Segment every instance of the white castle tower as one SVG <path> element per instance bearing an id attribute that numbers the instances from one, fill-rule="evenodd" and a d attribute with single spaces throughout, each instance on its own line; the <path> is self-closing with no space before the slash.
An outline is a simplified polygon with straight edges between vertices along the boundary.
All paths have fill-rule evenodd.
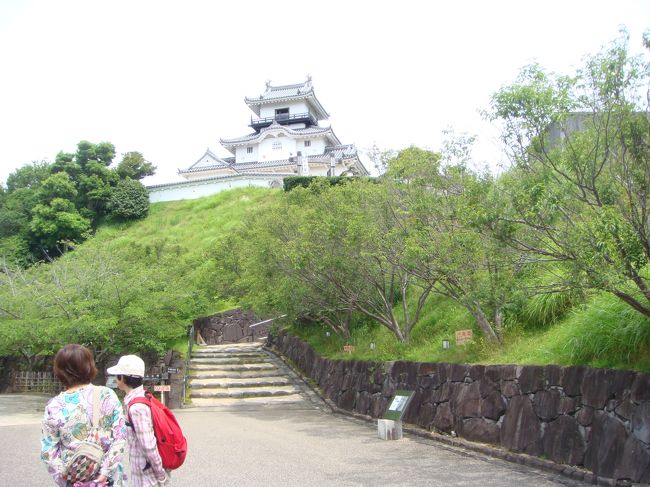
<path id="1" fill-rule="evenodd" d="M 354 144 L 342 144 L 330 126 L 320 126 L 318 122 L 327 120 L 329 115 L 316 97 L 311 78 L 307 77 L 306 81 L 300 84 L 273 86 L 267 81 L 265 92 L 257 97 L 245 98 L 245 102 L 253 113 L 250 125 L 253 132 L 241 137 L 220 140 L 221 145 L 231 153 L 231 157 L 219 157 L 208 149 L 201 158 L 189 167 L 178 172 L 187 181 L 149 187 L 151 202 L 196 198 L 235 187 L 250 186 L 280 187 L 284 177 L 298 175 L 325 176 L 369 175 L 359 158 Z"/>

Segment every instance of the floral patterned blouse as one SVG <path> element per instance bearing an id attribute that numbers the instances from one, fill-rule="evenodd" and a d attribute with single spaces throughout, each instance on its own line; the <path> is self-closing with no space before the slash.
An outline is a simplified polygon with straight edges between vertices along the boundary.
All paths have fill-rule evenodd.
<path id="1" fill-rule="evenodd" d="M 122 487 L 126 485 L 126 477 L 122 463 L 127 435 L 125 419 L 121 405 L 114 391 L 108 388 L 89 384 L 71 392 L 63 392 L 50 400 L 46 406 L 42 425 L 41 458 L 46 465 L 57 486 L 66 487 L 66 481 L 62 476 L 76 449 L 82 441 L 86 440 L 92 423 L 93 405 L 93 393 L 95 386 L 100 388 L 100 417 L 99 426 L 103 433 L 102 444 L 106 453 L 100 473 L 113 480 L 113 486 Z"/>

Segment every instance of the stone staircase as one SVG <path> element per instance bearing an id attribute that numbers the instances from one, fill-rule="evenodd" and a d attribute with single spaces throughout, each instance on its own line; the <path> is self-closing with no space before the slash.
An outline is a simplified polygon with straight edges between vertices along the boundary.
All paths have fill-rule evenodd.
<path id="1" fill-rule="evenodd" d="M 186 407 L 236 408 L 280 406 L 287 407 L 315 407 L 318 400 L 312 397 L 313 393 L 298 377 L 295 373 L 273 354 L 263 349 L 261 343 L 256 342 L 239 344 L 211 345 L 198 347 L 193 350 L 190 365 L 190 379 L 189 383 L 191 404 Z"/>

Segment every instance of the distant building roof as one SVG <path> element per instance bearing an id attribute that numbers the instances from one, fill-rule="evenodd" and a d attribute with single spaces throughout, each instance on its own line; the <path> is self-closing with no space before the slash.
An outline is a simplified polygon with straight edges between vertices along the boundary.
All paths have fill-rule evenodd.
<path id="1" fill-rule="evenodd" d="M 316 97 L 313 87 L 311 78 L 309 75 L 304 83 L 278 86 L 273 86 L 267 81 L 265 92 L 257 97 L 245 97 L 245 101 L 251 110 L 259 116 L 260 114 L 260 106 L 267 104 L 276 104 L 281 102 L 299 100 L 303 99 L 308 102 L 318 120 L 328 119 L 329 115 Z"/>

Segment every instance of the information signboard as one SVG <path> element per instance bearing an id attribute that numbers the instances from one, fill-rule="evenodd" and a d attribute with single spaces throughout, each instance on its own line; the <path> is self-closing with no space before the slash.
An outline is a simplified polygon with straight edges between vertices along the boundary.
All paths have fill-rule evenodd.
<path id="1" fill-rule="evenodd" d="M 414 394 L 414 391 L 402 390 L 397 390 L 388 408 L 384 414 L 382 419 L 388 419 L 396 421 L 400 421 L 402 418 Z"/>
<path id="2" fill-rule="evenodd" d="M 169 392 L 171 388 L 171 386 L 169 385 L 154 385 L 154 391 L 157 392 Z"/>
<path id="3" fill-rule="evenodd" d="M 174 367 L 167 367 L 166 371 L 167 371 L 168 374 L 177 374 L 178 372 L 178 368 Z"/>
<path id="4" fill-rule="evenodd" d="M 473 332 L 470 328 L 466 330 L 460 330 L 455 332 L 456 340 L 456 344 L 459 345 L 465 344 L 473 339 Z"/>
<path id="5" fill-rule="evenodd" d="M 117 387 L 117 380 L 116 376 L 110 375 L 106 377 L 106 382 L 105 386 L 109 388 L 116 389 Z"/>

